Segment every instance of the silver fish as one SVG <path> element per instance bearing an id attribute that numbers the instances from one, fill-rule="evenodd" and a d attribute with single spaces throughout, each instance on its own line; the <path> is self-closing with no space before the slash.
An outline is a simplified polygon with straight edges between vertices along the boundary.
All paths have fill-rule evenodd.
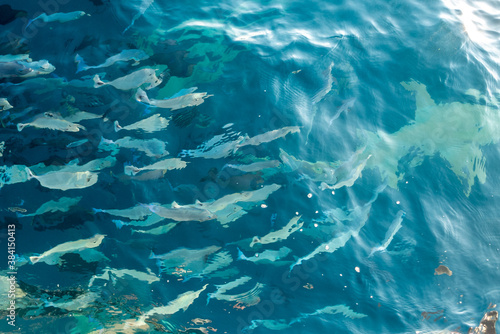
<path id="1" fill-rule="evenodd" d="M 201 222 L 214 219 L 217 216 L 208 210 L 202 208 L 198 208 L 187 206 L 181 206 L 174 202 L 173 201 L 170 208 L 158 205 L 152 204 L 146 205 L 151 211 L 161 217 L 170 219 L 178 221 L 197 221 Z"/>
<path id="2" fill-rule="evenodd" d="M 142 130 L 149 133 L 164 130 L 169 124 L 169 120 L 157 114 L 149 117 L 132 124 L 122 127 L 116 120 L 114 123 L 114 128 L 116 132 L 123 130 Z"/>
<path id="3" fill-rule="evenodd" d="M 144 68 L 124 76 L 116 79 L 112 81 L 104 82 L 100 79 L 99 75 L 95 75 L 93 79 L 94 83 L 94 88 L 98 88 L 107 85 L 113 86 L 117 89 L 122 90 L 129 90 L 136 89 L 143 85 L 148 85 L 144 88 L 147 90 L 155 87 L 159 85 L 162 81 L 162 74 L 157 77 L 156 72 L 157 70 L 149 68 Z"/>
<path id="4" fill-rule="evenodd" d="M 132 19 L 132 20 L 129 26 L 126 27 L 122 33 L 123 34 L 129 29 L 130 29 L 137 19 L 144 14 L 147 9 L 151 6 L 154 1 L 155 0 L 141 0 L 141 3 L 139 7 L 137 12 Z"/>
<path id="5" fill-rule="evenodd" d="M 17 126 L 18 131 L 22 131 L 26 126 L 49 129 L 53 130 L 57 130 L 69 132 L 77 132 L 81 130 L 85 130 L 85 128 L 81 125 L 67 121 L 52 113 L 47 112 L 34 118 L 32 122 L 28 123 L 18 123 Z"/>
<path id="6" fill-rule="evenodd" d="M 75 12 L 61 13 L 56 13 L 49 15 L 45 13 L 43 13 L 33 19 L 29 21 L 25 29 L 32 24 L 35 20 L 40 20 L 46 23 L 51 22 L 58 22 L 63 23 L 78 19 L 82 17 L 87 14 L 86 13 L 82 11 L 73 11 Z"/>
<path id="7" fill-rule="evenodd" d="M 80 55 L 76 54 L 75 59 L 76 64 L 77 62 L 77 72 L 85 71 L 91 69 L 101 68 L 108 67 L 112 65 L 117 62 L 124 62 L 132 60 L 136 62 L 133 65 L 133 66 L 138 64 L 140 61 L 150 58 L 144 51 L 137 49 L 130 49 L 122 51 L 118 54 L 112 56 L 106 59 L 105 62 L 99 65 L 92 66 L 88 66 Z"/>
<path id="8" fill-rule="evenodd" d="M 26 167 L 28 175 L 28 180 L 34 178 L 39 181 L 42 186 L 46 188 L 64 190 L 63 191 L 70 189 L 80 189 L 92 186 L 96 183 L 98 179 L 98 174 L 87 171 L 85 172 L 60 172 L 56 171 L 54 172 L 50 172 L 46 174 L 37 176 L 32 173 L 30 169 Z"/>
<path id="9" fill-rule="evenodd" d="M 39 262 L 44 262 L 48 264 L 54 264 L 58 263 L 60 257 L 65 254 L 68 253 L 78 252 L 86 249 L 98 247 L 101 243 L 105 236 L 105 235 L 96 234 L 92 238 L 73 241 L 63 243 L 37 256 L 31 256 L 30 260 L 33 265 Z"/>
<path id="10" fill-rule="evenodd" d="M 8 101 L 6 98 L 0 98 L 0 111 L 5 111 L 13 108 L 13 107 Z"/>
<path id="11" fill-rule="evenodd" d="M 194 87 L 187 90 L 191 92 L 183 95 L 161 100 L 149 99 L 145 91 L 139 88 L 136 94 L 136 100 L 159 108 L 164 108 L 174 110 L 176 110 L 191 106 L 197 106 L 203 103 L 206 98 L 213 96 L 214 95 L 209 95 L 205 92 L 199 93 L 193 93 L 198 87 Z"/>
<path id="12" fill-rule="evenodd" d="M 157 162 L 151 165 L 142 167 L 140 168 L 132 166 L 125 166 L 124 171 L 126 175 L 135 175 L 140 172 L 146 170 L 166 170 L 181 169 L 186 167 L 187 163 L 178 158 L 168 158 L 170 159 L 165 159 Z"/>

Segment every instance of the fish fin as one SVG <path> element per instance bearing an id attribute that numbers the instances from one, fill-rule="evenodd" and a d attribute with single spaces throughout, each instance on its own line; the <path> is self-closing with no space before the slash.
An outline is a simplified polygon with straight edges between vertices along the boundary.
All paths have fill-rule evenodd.
<path id="1" fill-rule="evenodd" d="M 30 256 L 29 258 L 32 264 L 35 264 L 40 260 L 41 256 L 39 255 L 37 256 Z"/>
<path id="2" fill-rule="evenodd" d="M 98 88 L 106 84 L 100 79 L 99 75 L 96 74 L 93 78 L 94 84 L 94 88 Z"/>
<path id="3" fill-rule="evenodd" d="M 25 128 L 27 124 L 23 123 L 18 123 L 17 125 L 17 129 L 20 133 L 24 128 L 24 126 Z"/>
<path id="4" fill-rule="evenodd" d="M 119 230 L 120 229 L 124 226 L 124 222 L 120 220 L 112 220 L 113 224 L 114 222 L 116 226 Z"/>
<path id="5" fill-rule="evenodd" d="M 248 260 L 248 259 L 239 248 L 237 248 L 238 252 L 238 260 Z"/>
<path id="6" fill-rule="evenodd" d="M 19 212 L 16 212 L 16 217 L 18 218 L 22 218 L 27 216 L 29 215 L 25 215 Z"/>
<path id="7" fill-rule="evenodd" d="M 153 259 L 157 257 L 156 256 L 155 253 L 151 250 L 149 257 L 149 259 Z"/>
<path id="8" fill-rule="evenodd" d="M 53 302 L 45 301 L 44 304 L 45 302 L 45 307 L 56 307 L 54 303 Z"/>
<path id="9" fill-rule="evenodd" d="M 35 176 L 31 170 L 27 167 L 26 168 L 26 169 L 28 180 L 32 180 L 30 179 L 35 178 Z"/>
<path id="10" fill-rule="evenodd" d="M 92 209 L 95 215 L 95 213 L 105 213 L 105 210 L 101 209 L 93 208 Z"/>
<path id="11" fill-rule="evenodd" d="M 178 203 L 177 204 L 174 200 L 171 205 L 172 208 L 180 208 L 181 207 Z"/>
<path id="12" fill-rule="evenodd" d="M 83 71 L 85 71 L 90 68 L 88 67 L 84 61 L 84 59 L 78 54 L 77 53 L 75 57 L 75 61 L 77 64 L 77 69 L 76 73 Z"/>
<path id="13" fill-rule="evenodd" d="M 119 125 L 119 124 L 117 120 L 114 122 L 114 128 L 115 132 L 117 132 L 123 128 Z"/>
<path id="14" fill-rule="evenodd" d="M 195 201 L 196 206 L 197 205 L 203 206 L 202 205 L 204 204 L 197 199 Z"/>
<path id="15" fill-rule="evenodd" d="M 182 89 L 170 97 L 164 99 L 171 99 L 185 95 L 190 94 L 197 90 L 199 88 L 197 87 L 192 87 L 190 88 Z"/>
<path id="16" fill-rule="evenodd" d="M 129 165 L 124 167 L 124 172 L 125 174 L 130 176 L 134 176 L 141 171 L 141 169 L 131 165 Z"/>

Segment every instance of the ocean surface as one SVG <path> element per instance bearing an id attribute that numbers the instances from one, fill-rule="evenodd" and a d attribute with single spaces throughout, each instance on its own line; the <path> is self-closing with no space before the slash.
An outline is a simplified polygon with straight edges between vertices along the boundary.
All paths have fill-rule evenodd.
<path id="1" fill-rule="evenodd" d="M 486 0 L 288 1 L 43 0 L 37 1 L 3 1 L 0 10 L 0 250 L 0 333 L 232 333 L 493 333 L 500 299 L 500 100 L 500 3 Z"/>

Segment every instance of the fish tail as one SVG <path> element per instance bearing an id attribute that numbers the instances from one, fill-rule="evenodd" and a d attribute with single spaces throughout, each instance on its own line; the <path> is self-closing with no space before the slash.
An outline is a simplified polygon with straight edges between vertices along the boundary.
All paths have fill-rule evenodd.
<path id="1" fill-rule="evenodd" d="M 95 213 L 105 213 L 106 211 L 102 209 L 92 208 L 92 209 L 95 215 Z"/>
<path id="2" fill-rule="evenodd" d="M 17 126 L 18 131 L 21 132 L 27 124 L 25 123 L 18 123 Z"/>
<path id="3" fill-rule="evenodd" d="M 84 61 L 84 59 L 78 54 L 77 53 L 75 57 L 75 61 L 77 64 L 77 69 L 76 73 L 83 71 L 85 71 L 89 68 Z"/>
<path id="4" fill-rule="evenodd" d="M 114 122 L 114 128 L 115 132 L 117 132 L 123 128 L 119 125 L 119 124 L 117 120 Z"/>
<path id="5" fill-rule="evenodd" d="M 26 171 L 28 179 L 29 180 L 35 177 L 35 176 L 31 170 L 27 167 L 26 166 Z"/>
<path id="6" fill-rule="evenodd" d="M 149 257 L 149 259 L 153 259 L 157 257 L 156 256 L 155 253 L 151 250 Z"/>
<path id="7" fill-rule="evenodd" d="M 18 218 L 22 218 L 27 216 L 29 215 L 25 215 L 19 212 L 16 212 L 16 217 Z"/>
<path id="8" fill-rule="evenodd" d="M 212 293 L 208 293 L 207 295 L 207 299 L 206 304 L 208 307 L 209 302 L 213 295 Z"/>
<path id="9" fill-rule="evenodd" d="M 98 88 L 106 84 L 100 79 L 99 75 L 96 74 L 93 78 L 94 84 L 94 88 Z"/>
<path id="10" fill-rule="evenodd" d="M 29 20 L 25 28 L 25 31 L 35 20 L 39 17 Z"/>
<path id="11" fill-rule="evenodd" d="M 46 307 L 55 307 L 55 304 L 53 302 L 45 301 L 44 300 L 45 306 Z"/>
<path id="12" fill-rule="evenodd" d="M 134 167 L 136 166 L 129 165 L 124 167 L 124 173 L 127 175 L 131 175 L 135 176 L 136 174 L 140 172 L 140 168 Z"/>
<path id="13" fill-rule="evenodd" d="M 32 264 L 36 264 L 40 259 L 42 257 L 38 256 L 30 256 L 29 258 Z"/>
<path id="14" fill-rule="evenodd" d="M 116 226 L 119 230 L 120 229 L 124 226 L 124 222 L 120 220 L 112 220 L 113 224 L 114 222 Z"/>
<path id="15" fill-rule="evenodd" d="M 238 252 L 238 260 L 248 260 L 248 259 L 239 248 L 237 248 Z"/>

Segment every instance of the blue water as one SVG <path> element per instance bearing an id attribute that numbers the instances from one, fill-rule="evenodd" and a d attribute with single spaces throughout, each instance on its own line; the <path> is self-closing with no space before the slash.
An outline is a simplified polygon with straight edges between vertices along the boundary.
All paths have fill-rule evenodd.
<path id="1" fill-rule="evenodd" d="M 33 61 L 47 60 L 56 70 L 33 77 L 7 76 L 5 67 L 0 67 L 0 98 L 6 98 L 12 108 L 1 111 L 0 148 L 1 251 L 7 260 L 8 225 L 15 225 L 16 281 L 15 325 L 8 324 L 8 297 L 2 297 L 0 330 L 4 333 L 345 333 L 466 333 L 500 302 L 499 146 L 500 134 L 499 94 L 500 78 L 499 5 L 493 1 L 251 1 L 191 1 L 56 1 L 6 2 L 15 13 L 2 6 L 0 54 L 28 54 Z M 99 175 L 96 183 L 84 188 L 64 190 L 48 188 L 35 179 L 28 180 L 25 167 L 29 167 L 37 177 L 72 164 L 79 166 L 104 158 L 112 159 L 112 165 L 88 171 Z M 76 132 L 26 126 L 20 133 L 17 124 L 31 123 L 48 111 L 67 118 L 82 110 L 97 117 L 75 122 L 85 127 Z M 152 101 L 183 95 L 191 86 L 205 94 L 203 103 L 172 110 L 137 102 L 135 95 L 140 86 Z M 94 75 L 106 83 L 143 68 L 155 69 L 162 83 L 148 90 L 148 83 L 122 90 L 110 85 L 94 88 Z M 146 206 L 155 203 L 175 210 L 176 205 L 210 211 L 215 220 L 161 219 Z M 102 139 L 115 141 L 126 138 L 164 142 L 164 156 L 130 148 L 102 149 Z M 110 66 L 77 72 L 76 54 L 92 67 L 127 49 L 143 50 L 148 59 L 115 63 Z M 57 253 L 54 261 L 32 263 L 29 259 L 68 242 L 86 239 L 105 234 L 98 247 L 78 247 Z M 135 179 L 123 173 L 125 165 L 143 167 L 167 158 L 179 158 L 188 164 L 178 170 L 140 171 Z M 114 120 L 123 127 L 157 114 L 169 120 L 169 125 L 160 131 L 114 130 Z M 198 250 L 216 246 L 217 251 L 180 259 L 169 269 L 150 257 L 184 249 Z M 279 187 L 260 200 L 238 198 L 226 211 L 209 206 L 215 201 L 273 186 Z M 66 22 L 34 20 L 39 14 L 67 13 L 75 11 L 89 14 Z M 300 227 L 266 243 L 249 246 L 253 238 L 288 229 L 287 224 L 295 218 Z M 252 260 L 258 252 L 285 250 L 283 257 L 274 261 L 250 262 L 238 258 L 239 251 Z M 128 209 L 137 206 L 147 211 L 143 218 L 127 218 L 96 210 Z M 62 211 L 55 208 L 30 216 L 45 203 L 64 198 L 77 201 Z M 241 165 L 277 160 L 272 168 L 250 171 L 233 170 L 226 164 Z M 7 296 L 9 269 L 2 264 L 2 295 Z M 148 216 L 159 218 L 152 226 L 140 226 Z M 273 131 L 290 127 L 293 131 L 272 138 Z M 439 265 L 447 266 L 451 273 L 436 275 Z M 225 143 L 231 147 L 225 153 L 215 154 Z M 82 145 L 67 148 L 67 144 L 86 139 Z M 9 168 L 19 168 L 17 182 Z M 172 223 L 172 230 L 152 230 Z"/>

